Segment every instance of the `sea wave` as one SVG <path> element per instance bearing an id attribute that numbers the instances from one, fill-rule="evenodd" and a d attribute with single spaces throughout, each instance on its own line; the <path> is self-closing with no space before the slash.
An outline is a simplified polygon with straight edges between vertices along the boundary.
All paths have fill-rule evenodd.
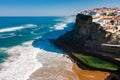
<path id="1" fill-rule="evenodd" d="M 1 50 L 3 50 L 4 51 L 8 49 L 3 47 L 1 48 L 0 49 Z"/>
<path id="2" fill-rule="evenodd" d="M 67 24 L 65 23 L 59 23 L 55 25 L 55 29 L 57 30 L 61 30 L 65 28 Z"/>
<path id="3" fill-rule="evenodd" d="M 27 28 L 31 28 L 36 27 L 38 26 L 34 24 L 28 24 L 24 25 L 16 27 L 6 28 L 0 29 L 0 33 L 5 32 L 9 32 L 19 30 Z"/>
<path id="4" fill-rule="evenodd" d="M 3 68 L 0 70 L 0 80 L 27 80 L 27 79 L 30 75 L 31 74 L 37 69 L 43 66 L 42 65 L 41 63 L 37 61 L 36 57 L 37 55 L 40 51 L 39 49 L 35 48 L 31 45 L 33 43 L 31 41 L 23 43 L 21 46 L 15 46 L 7 49 L 6 51 L 10 56 L 7 60 L 7 61 L 1 64 Z"/>
<path id="5" fill-rule="evenodd" d="M 67 16 L 69 17 L 64 17 L 64 20 L 60 23 L 56 23 L 58 24 L 54 25 L 55 30 L 63 30 L 66 26 L 67 28 L 67 24 L 72 23 L 76 22 L 75 21 L 75 16 Z"/>
<path id="6" fill-rule="evenodd" d="M 58 69 L 56 68 L 60 68 L 59 71 L 60 69 L 65 70 L 72 71 L 72 63 L 69 58 L 63 57 L 64 54 L 58 54 L 58 52 L 50 52 L 45 50 L 41 48 L 41 49 L 33 47 L 31 44 L 32 44 L 32 41 L 28 41 L 30 42 L 26 42 L 21 45 L 12 47 L 7 49 L 6 51 L 10 56 L 7 60 L 7 61 L 1 64 L 2 66 L 1 70 L 0 71 L 0 80 L 29 80 L 31 74 L 36 71 L 36 70 L 41 69 L 42 72 L 45 68 L 46 70 L 48 69 L 53 68 L 51 67 Z M 45 80 L 46 76 L 44 76 L 50 74 L 53 75 L 53 74 L 47 71 L 45 71 L 43 75 L 40 80 Z M 51 49 L 55 47 L 51 47 L 51 45 L 45 41 L 46 42 L 41 43 L 42 46 L 42 44 L 47 48 L 51 48 Z M 55 77 L 53 76 L 54 77 L 47 76 L 47 78 L 52 79 Z M 59 76 L 60 78 L 61 75 L 56 74 L 56 76 Z M 61 67 L 61 64 L 65 64 L 63 65 Z M 63 77 L 65 78 L 64 75 Z"/>
<path id="7" fill-rule="evenodd" d="M 33 43 L 32 41 L 23 43 L 22 45 L 12 47 L 7 49 L 6 51 L 10 56 L 7 60 L 6 62 L 2 63 L 3 68 L 1 69 L 0 74 L 0 80 L 27 80 L 31 74 L 35 71 L 40 68 L 41 69 L 46 69 L 46 70 L 51 67 L 56 68 L 60 67 L 60 64 L 64 64 L 62 63 L 67 62 L 60 68 L 62 69 L 72 71 L 72 62 L 67 58 L 62 56 L 64 55 L 63 52 L 55 47 L 54 46 L 54 45 L 50 43 L 49 39 L 55 39 L 59 37 L 59 36 L 63 34 L 67 31 L 71 29 L 72 28 L 67 26 L 70 21 L 64 21 L 60 23 L 57 23 L 55 26 L 54 24 L 55 30 L 43 36 L 42 36 L 38 39 L 36 39 Z M 43 76 L 42 75 L 41 80 L 45 80 L 44 78 L 47 76 Z M 49 73 L 47 70 L 47 72 L 43 74 L 45 74 Z M 59 76 L 62 76 L 60 75 L 56 74 Z M 52 76 L 51 78 L 48 79 L 52 79 Z M 49 74 L 52 75 L 52 73 Z M 65 30 L 60 30 L 63 29 Z M 59 25 L 59 29 L 58 27 Z"/>
<path id="8" fill-rule="evenodd" d="M 3 38 L 10 38 L 16 36 L 18 36 L 14 33 L 10 33 L 8 34 L 0 34 L 0 38 L 2 39 Z"/>
<path id="9" fill-rule="evenodd" d="M 72 63 L 70 59 L 62 56 L 65 55 L 63 51 L 57 48 L 52 44 L 51 44 L 50 40 L 52 39 L 56 39 L 61 35 L 62 35 L 67 31 L 71 30 L 73 26 L 74 25 L 69 25 L 70 22 L 71 24 L 74 20 L 72 21 L 68 19 L 67 20 L 69 21 L 64 21 L 60 23 L 58 23 L 55 25 L 54 26 L 55 30 L 52 30 L 54 31 L 48 33 L 40 38 L 35 40 L 35 41 L 31 44 L 35 47 L 40 49 L 41 50 L 37 56 L 36 58 L 39 59 L 37 60 L 43 64 L 43 67 L 39 70 L 33 73 L 31 78 L 31 76 L 30 75 L 30 80 L 34 79 L 37 80 L 37 79 L 42 80 L 47 80 L 45 79 L 53 80 L 60 79 L 67 80 L 68 78 L 68 77 L 64 75 L 60 75 L 65 73 L 60 72 L 58 72 L 62 74 L 55 73 L 54 75 L 54 70 L 61 71 L 61 69 L 64 71 L 70 71 L 68 72 L 72 73 Z M 37 73 L 38 71 L 42 74 L 39 75 L 43 75 L 41 76 L 40 77 L 35 75 L 35 74 L 40 74 L 38 73 Z M 62 63 L 62 67 L 61 65 Z"/>

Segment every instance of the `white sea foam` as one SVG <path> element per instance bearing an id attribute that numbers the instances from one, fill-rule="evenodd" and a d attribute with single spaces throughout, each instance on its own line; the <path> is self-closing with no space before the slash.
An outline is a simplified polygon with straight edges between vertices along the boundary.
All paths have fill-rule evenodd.
<path id="1" fill-rule="evenodd" d="M 7 52 L 11 57 L 9 57 L 9 58 L 6 62 L 2 64 L 3 67 L 1 71 L 0 72 L 0 80 L 26 80 L 32 72 L 33 72 L 37 69 L 43 66 L 42 65 L 41 63 L 37 61 L 36 56 L 37 54 L 40 50 L 31 46 L 31 43 L 33 42 L 29 42 L 25 43 L 21 46 L 16 46 L 8 49 Z"/>
<path id="2" fill-rule="evenodd" d="M 6 52 L 10 55 L 9 59 L 4 63 L 2 65 L 3 68 L 1 69 L 0 74 L 0 80 L 25 80 L 29 79 L 29 76 L 38 69 L 40 68 L 43 69 L 47 68 L 46 69 L 53 67 L 57 68 L 61 66 L 62 62 L 64 65 L 60 68 L 66 70 L 67 70 L 71 72 L 72 72 L 72 64 L 70 60 L 71 59 L 69 59 L 65 57 L 62 56 L 65 54 L 61 54 L 59 53 L 58 55 L 58 52 L 52 52 L 37 48 L 34 48 L 31 44 L 32 42 L 31 41 L 29 42 L 23 43 L 23 45 L 19 46 L 12 47 L 8 49 L 7 50 Z M 43 42 L 43 44 L 46 48 L 50 48 L 50 50 L 55 49 L 53 46 L 51 46 L 49 42 L 45 44 L 44 43 L 46 42 Z M 47 72 L 49 73 L 45 72 L 44 76 L 45 75 L 51 74 L 52 75 L 47 77 L 47 78 L 52 79 L 57 77 L 51 76 L 54 74 Z M 43 76 L 40 80 L 45 80 L 46 77 Z M 62 75 L 55 74 L 59 77 Z M 65 78 L 67 77 L 62 77 Z M 68 79 L 63 79 L 66 80 Z M 61 52 L 60 50 L 59 52 Z M 43 66 L 44 68 L 42 68 Z"/>
<path id="3" fill-rule="evenodd" d="M 3 50 L 4 51 L 8 49 L 3 47 L 1 48 L 0 49 L 1 50 Z"/>
<path id="4" fill-rule="evenodd" d="M 3 67 L 1 71 L 0 72 L 0 80 L 27 80 L 31 74 L 39 68 L 43 69 L 43 68 L 47 69 L 51 67 L 55 68 L 60 67 L 62 63 L 66 62 L 66 64 L 65 64 L 60 68 L 63 70 L 67 70 L 71 71 L 72 69 L 72 64 L 70 60 L 67 58 L 62 56 L 65 54 L 61 54 L 60 55 L 61 51 L 57 49 L 51 44 L 50 43 L 48 39 L 52 38 L 56 38 L 62 34 L 60 33 L 64 34 L 62 33 L 68 30 L 62 30 L 60 29 L 64 29 L 65 26 L 66 28 L 67 23 L 69 23 L 69 21 L 67 22 L 63 22 L 63 25 L 62 23 L 56 24 L 58 25 L 54 26 L 58 28 L 55 29 L 60 30 L 63 32 L 59 32 L 57 31 L 50 34 L 46 35 L 46 37 L 42 37 L 40 38 L 44 38 L 39 41 L 38 42 L 40 46 L 37 47 L 39 48 L 36 48 L 32 46 L 32 42 L 27 42 L 22 44 L 24 45 L 12 47 L 8 49 L 7 50 L 6 52 L 11 55 L 10 56 L 9 59 L 4 63 L 2 65 Z M 58 79 L 58 78 L 57 77 L 53 79 L 53 78 L 55 75 L 54 75 L 51 73 L 47 75 L 52 75 L 48 77 L 45 76 L 41 77 L 42 78 L 37 80 L 43 80 L 50 78 L 48 79 L 54 80 Z M 59 78 L 59 79 L 62 79 L 60 76 L 62 76 L 57 74 L 57 75 Z M 48 71 L 43 74 L 45 74 L 49 73 Z M 64 78 L 65 78 L 64 80 L 67 78 L 63 77 Z M 59 26 L 59 29 L 58 27 Z"/>
<path id="5" fill-rule="evenodd" d="M 19 30 L 27 28 L 32 28 L 38 26 L 34 24 L 26 24 L 26 25 L 15 27 L 8 28 L 0 29 L 0 33 L 5 32 L 9 32 Z"/>
<path id="6" fill-rule="evenodd" d="M 66 26 L 67 28 L 67 24 L 70 23 L 75 22 L 75 16 L 67 16 L 69 17 L 65 17 L 64 21 L 60 23 L 59 23 L 54 26 L 55 30 L 63 30 Z"/>
<path id="7" fill-rule="evenodd" d="M 0 38 L 8 38 L 16 36 L 16 34 L 14 33 L 10 33 L 8 34 L 0 34 Z"/>
<path id="8" fill-rule="evenodd" d="M 38 62 L 39 60 L 43 65 L 44 66 L 40 68 L 39 73 L 37 73 L 38 71 L 35 73 L 35 74 L 38 74 L 39 76 L 34 75 L 34 72 L 33 74 L 32 74 L 28 80 L 69 80 L 68 77 L 68 73 L 66 76 L 66 73 L 63 73 L 67 71 L 67 72 L 75 74 L 74 73 L 72 70 L 72 63 L 70 59 L 65 57 L 63 57 L 63 54 L 59 54 L 55 52 L 49 52 L 44 50 L 40 50 L 42 51 L 37 55 Z M 33 76 L 35 77 L 32 77 Z"/>
<path id="9" fill-rule="evenodd" d="M 59 23 L 55 25 L 55 29 L 58 30 L 64 29 L 65 28 L 67 24 L 65 23 Z"/>
<path id="10" fill-rule="evenodd" d="M 31 31 L 31 34 L 37 34 L 33 31 Z"/>

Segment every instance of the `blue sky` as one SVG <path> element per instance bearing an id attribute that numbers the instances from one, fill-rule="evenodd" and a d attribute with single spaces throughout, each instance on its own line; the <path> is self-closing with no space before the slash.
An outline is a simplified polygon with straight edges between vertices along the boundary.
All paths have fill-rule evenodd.
<path id="1" fill-rule="evenodd" d="M 119 6 L 120 4 L 120 0 L 0 0 L 0 16 L 61 16 L 68 15 L 77 14 L 77 12 L 79 12 L 85 9 L 91 9 L 99 7 L 105 7 L 103 6 L 110 7 Z"/>

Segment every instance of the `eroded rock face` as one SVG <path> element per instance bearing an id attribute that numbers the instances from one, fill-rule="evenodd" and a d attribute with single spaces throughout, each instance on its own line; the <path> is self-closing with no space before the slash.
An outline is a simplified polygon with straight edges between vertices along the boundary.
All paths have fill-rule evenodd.
<path id="1" fill-rule="evenodd" d="M 70 31 L 65 34 L 61 36 L 56 40 L 54 41 L 55 45 L 65 50 L 72 52 L 78 52 L 91 53 L 95 55 L 98 54 L 103 56 L 101 57 L 105 56 L 119 59 L 120 57 L 120 47 L 104 46 L 102 46 L 103 43 L 107 43 L 110 42 L 111 38 L 111 34 L 108 33 L 104 30 L 103 29 L 100 25 L 93 22 L 92 23 L 92 18 L 93 17 L 89 16 L 78 14 L 76 17 L 76 23 L 72 31 Z M 116 74 L 113 74 L 113 73 L 105 80 L 120 80 L 120 76 Z"/>
<path id="2" fill-rule="evenodd" d="M 56 45 L 63 48 L 67 48 L 64 46 L 68 46 L 70 48 L 68 49 L 76 52 L 86 51 L 87 52 L 99 54 L 106 56 L 113 57 L 118 57 L 118 56 L 120 57 L 119 51 L 120 53 L 120 49 L 119 47 L 117 48 L 113 48 L 111 53 L 111 46 L 102 46 L 103 43 L 106 43 L 110 41 L 111 37 L 104 29 L 103 31 L 103 27 L 100 26 L 100 25 L 93 22 L 92 21 L 92 17 L 90 16 L 79 14 L 76 16 L 76 22 L 74 27 L 73 30 L 68 32 L 62 36 L 59 37 L 55 42 L 55 44 L 58 44 Z"/>
<path id="3" fill-rule="evenodd" d="M 114 74 L 112 74 L 105 79 L 106 80 L 120 80 L 120 75 Z"/>

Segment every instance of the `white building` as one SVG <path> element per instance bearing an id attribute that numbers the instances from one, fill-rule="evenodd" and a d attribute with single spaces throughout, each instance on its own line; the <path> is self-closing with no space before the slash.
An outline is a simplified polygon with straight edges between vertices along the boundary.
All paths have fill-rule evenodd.
<path id="1" fill-rule="evenodd" d="M 117 11 L 117 16 L 120 16 L 120 10 Z"/>
<path id="2" fill-rule="evenodd" d="M 102 18 L 104 24 L 110 24 L 111 20 L 114 20 L 111 18 Z"/>

